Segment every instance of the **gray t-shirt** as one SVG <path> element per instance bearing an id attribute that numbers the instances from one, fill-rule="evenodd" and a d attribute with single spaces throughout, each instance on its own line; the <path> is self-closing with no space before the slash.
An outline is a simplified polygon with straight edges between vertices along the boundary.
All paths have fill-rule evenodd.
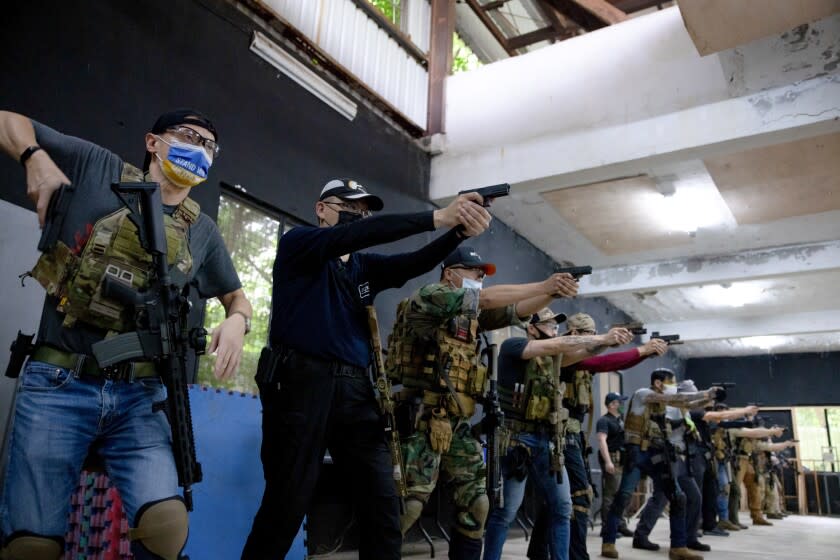
<path id="1" fill-rule="evenodd" d="M 119 182 L 124 162 L 115 154 L 93 143 L 61 133 L 32 120 L 37 141 L 75 186 L 76 190 L 60 233 L 60 239 L 78 254 L 84 248 L 95 222 L 123 206 L 110 188 L 112 183 Z M 217 227 L 210 217 L 201 212 L 198 220 L 189 227 L 189 243 L 193 264 L 189 278 L 203 298 L 218 297 L 239 289 L 241 284 Z M 104 337 L 104 330 L 79 322 L 71 328 L 63 327 L 64 314 L 57 312 L 57 298 L 46 296 L 38 334 L 38 341 L 63 350 L 91 355 L 91 345 Z"/>

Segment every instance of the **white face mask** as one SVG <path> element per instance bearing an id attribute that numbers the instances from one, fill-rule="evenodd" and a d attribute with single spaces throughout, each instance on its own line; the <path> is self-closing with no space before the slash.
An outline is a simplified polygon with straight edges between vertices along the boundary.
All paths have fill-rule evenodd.
<path id="1" fill-rule="evenodd" d="M 664 383 L 663 388 L 664 386 L 663 393 L 669 395 L 677 394 L 677 385 L 675 384 L 665 384 Z"/>
<path id="2" fill-rule="evenodd" d="M 475 280 L 467 278 L 462 277 L 462 287 L 467 289 L 482 290 L 483 282 L 479 280 Z"/>

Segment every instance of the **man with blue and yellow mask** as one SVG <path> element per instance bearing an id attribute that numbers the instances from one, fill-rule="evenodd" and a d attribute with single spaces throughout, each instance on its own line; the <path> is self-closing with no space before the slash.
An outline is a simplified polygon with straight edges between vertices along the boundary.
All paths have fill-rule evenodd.
<path id="1" fill-rule="evenodd" d="M 153 361 L 122 361 L 110 367 L 100 367 L 91 347 L 108 336 L 137 330 L 133 308 L 111 298 L 101 286 L 106 275 L 115 275 L 138 291 L 148 287 L 153 267 L 124 206 L 110 187 L 117 182 L 156 182 L 160 185 L 169 268 L 184 282 L 195 286 L 202 298 L 218 297 L 228 316 L 214 330 L 208 352 L 216 352 L 215 376 L 226 380 L 237 372 L 252 310 L 216 225 L 188 196 L 192 187 L 205 180 L 212 162 L 219 154 L 218 135 L 209 118 L 190 108 L 161 114 L 145 138 L 146 161 L 141 171 L 104 147 L 62 133 L 19 114 L 0 111 L 0 148 L 24 167 L 29 198 L 35 203 L 40 223 L 44 225 L 50 199 L 63 184 L 75 187 L 54 248 L 46 250 L 30 273 L 47 291 L 35 347 L 22 373 L 8 447 L 9 457 L 0 512 L 4 545 L 0 551 L 2 560 L 57 560 L 63 553 L 70 498 L 89 450 L 93 449 L 120 493 L 129 524 L 134 559 L 178 559 L 187 537 L 187 509 L 180 495 L 167 413 L 151 404 L 167 399 L 160 365 Z"/>

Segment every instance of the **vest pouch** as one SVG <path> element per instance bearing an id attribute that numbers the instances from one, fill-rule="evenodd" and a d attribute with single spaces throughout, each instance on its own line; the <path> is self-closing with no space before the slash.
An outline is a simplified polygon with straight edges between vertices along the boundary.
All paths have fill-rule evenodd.
<path id="1" fill-rule="evenodd" d="M 63 241 L 58 241 L 51 252 L 41 254 L 35 266 L 29 274 L 44 287 L 49 296 L 57 297 L 61 299 L 64 295 L 67 281 L 75 273 L 79 266 L 80 260 Z"/>

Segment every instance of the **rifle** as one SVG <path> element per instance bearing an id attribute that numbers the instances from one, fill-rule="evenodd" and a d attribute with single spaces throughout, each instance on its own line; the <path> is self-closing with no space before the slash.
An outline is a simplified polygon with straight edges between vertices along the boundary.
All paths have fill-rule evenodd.
<path id="1" fill-rule="evenodd" d="M 385 420 L 385 433 L 391 457 L 392 469 L 392 474 L 400 501 L 400 512 L 405 514 L 405 498 L 407 494 L 406 480 L 403 474 L 404 468 L 402 457 L 400 437 L 396 427 L 395 404 L 392 395 L 391 383 L 385 371 L 378 320 L 375 307 L 371 305 L 366 307 L 370 332 L 373 361 L 372 361 L 376 386 L 379 396 L 380 407 Z"/>
<path id="2" fill-rule="evenodd" d="M 623 328 L 629 331 L 634 335 L 640 335 L 647 334 L 647 330 L 639 320 L 635 322 L 623 323 L 615 324 L 611 325 L 610 329 L 617 328 Z"/>
<path id="3" fill-rule="evenodd" d="M 457 193 L 461 195 L 474 192 L 482 196 L 483 200 L 482 207 L 489 207 L 493 200 L 500 197 L 509 196 L 511 186 L 507 183 L 503 183 L 485 187 L 462 190 Z"/>
<path id="4" fill-rule="evenodd" d="M 167 260 L 167 243 L 163 221 L 163 210 L 158 183 L 115 183 L 111 188 L 130 212 L 128 217 L 136 226 L 140 244 L 151 255 L 152 267 L 148 286 L 144 291 L 138 292 L 115 278 L 106 275 L 103 281 L 103 295 L 135 308 L 136 329 L 92 344 L 93 353 L 102 368 L 114 367 L 121 362 L 142 360 L 154 362 L 167 390 L 167 400 L 153 403 L 153 411 L 163 410 L 169 422 L 172 436 L 172 446 L 179 484 L 183 489 L 184 501 L 188 510 L 193 510 L 192 485 L 202 480 L 201 464 L 197 462 L 188 390 L 187 357 L 192 350 L 197 356 L 205 352 L 207 331 L 202 328 L 189 328 L 187 323 L 190 306 L 188 284 L 179 285 L 174 278 L 184 274 L 170 270 Z"/>
<path id="5" fill-rule="evenodd" d="M 554 385 L 554 406 L 552 411 L 549 416 L 549 422 L 552 427 L 552 439 L 550 463 L 550 470 L 555 473 L 557 483 L 562 485 L 563 479 L 562 475 L 565 459 L 564 454 L 566 430 L 569 416 L 569 410 L 563 407 L 563 397 L 565 393 L 565 382 L 561 381 L 562 358 L 562 354 L 554 357 L 555 374 Z"/>
<path id="6" fill-rule="evenodd" d="M 504 420 L 504 414 L 502 410 L 498 390 L 498 368 L 497 357 L 498 348 L 496 344 L 488 344 L 485 349 L 488 359 L 488 371 L 489 385 L 485 400 L 486 407 L 487 451 L 487 489 L 491 504 L 491 509 L 504 507 L 503 478 L 501 466 L 501 460 L 508 450 L 500 448 L 503 440 L 499 432 Z"/>
<path id="7" fill-rule="evenodd" d="M 663 471 L 663 482 L 667 497 L 671 500 L 681 495 L 682 491 L 678 483 L 677 467 L 678 461 L 676 450 L 670 440 L 671 430 L 671 425 L 667 418 L 663 415 L 655 420 L 664 434 L 664 454 L 669 468 Z"/>
<path id="8" fill-rule="evenodd" d="M 71 184 L 63 184 L 55 191 L 51 195 L 45 217 L 45 222 L 38 245 L 38 251 L 43 252 L 50 252 L 55 248 L 75 190 L 75 186 Z M 34 351 L 35 346 L 32 342 L 35 335 L 28 335 L 19 330 L 10 348 L 11 356 L 4 376 L 11 378 L 18 377 L 28 356 Z M 24 278 L 29 274 L 25 274 L 20 277 Z"/>
<path id="9" fill-rule="evenodd" d="M 565 273 L 569 274 L 574 277 L 575 280 L 579 280 L 583 276 L 592 274 L 592 266 L 572 266 L 570 267 L 555 267 L 554 273 Z"/>
<path id="10" fill-rule="evenodd" d="M 675 345 L 682 344 L 685 342 L 680 340 L 680 334 L 668 335 L 662 335 L 657 331 L 651 332 L 651 339 L 655 339 L 654 338 L 662 340 L 669 345 Z"/>

